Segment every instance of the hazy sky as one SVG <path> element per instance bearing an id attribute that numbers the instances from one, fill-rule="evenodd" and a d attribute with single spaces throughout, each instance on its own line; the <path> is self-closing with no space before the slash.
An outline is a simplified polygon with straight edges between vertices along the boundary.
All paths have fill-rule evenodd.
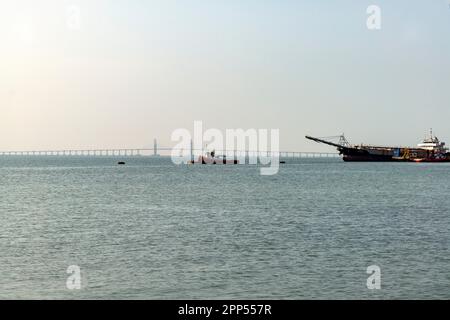
<path id="1" fill-rule="evenodd" d="M 202 120 L 207 128 L 280 128 L 281 150 L 331 150 L 305 140 L 304 135 L 328 136 L 344 132 L 352 143 L 415 145 L 431 126 L 441 138 L 450 141 L 450 0 L 391 1 L 186 0 L 170 1 L 106 0 L 67 1 L 59 0 L 0 0 L 0 150 L 19 150 L 106 147 L 149 147 L 156 136 L 163 145 L 169 145 L 171 132 L 178 128 L 192 129 L 194 120 Z M 381 7 L 382 21 L 381 30 L 375 31 L 366 29 L 367 7 L 373 3 Z M 80 11 L 80 29 L 72 20 L 78 7 Z"/>

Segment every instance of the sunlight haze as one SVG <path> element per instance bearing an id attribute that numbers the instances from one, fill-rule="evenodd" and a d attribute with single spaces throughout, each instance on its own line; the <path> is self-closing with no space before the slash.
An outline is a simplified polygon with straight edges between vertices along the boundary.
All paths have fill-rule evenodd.
<path id="1" fill-rule="evenodd" d="M 29 150 L 79 148 L 137 148 L 151 146 L 155 137 L 163 145 L 171 145 L 170 135 L 177 128 L 192 129 L 194 120 L 201 120 L 209 128 L 280 128 L 280 149 L 301 151 L 334 150 L 305 140 L 304 135 L 327 136 L 345 133 L 350 142 L 395 145 L 415 145 L 431 127 L 442 140 L 450 142 L 450 128 L 447 124 L 450 117 L 450 8 L 447 1 L 376 1 L 382 12 L 382 30 L 368 30 L 366 26 L 368 1 L 233 1 L 228 0 L 200 1 L 196 0 L 176 1 L 51 1 L 1 0 L 0 8 L 0 150 Z M 79 9 L 79 27 L 74 23 L 71 8 Z"/>

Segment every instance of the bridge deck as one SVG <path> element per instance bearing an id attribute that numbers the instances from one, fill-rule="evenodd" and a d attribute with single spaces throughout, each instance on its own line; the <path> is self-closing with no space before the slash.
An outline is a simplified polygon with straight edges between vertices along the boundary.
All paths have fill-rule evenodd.
<path id="1" fill-rule="evenodd" d="M 0 151 L 0 156 L 152 156 L 156 156 L 160 155 L 165 156 L 169 156 L 174 151 L 181 154 L 183 152 L 189 152 L 191 150 L 166 148 L 137 148 L 125 148 L 123 149 L 100 149 L 56 150 L 42 150 L 20 151 Z M 316 157 L 339 157 L 339 153 L 325 152 L 315 152 L 293 151 L 281 151 L 276 153 L 244 150 L 237 150 L 233 151 L 227 151 L 217 152 L 217 154 L 225 154 L 238 156 L 248 156 L 252 157 L 259 156 L 272 156 L 277 154 L 281 157 L 293 158 Z M 195 155 L 204 154 L 203 150 L 193 150 Z"/>

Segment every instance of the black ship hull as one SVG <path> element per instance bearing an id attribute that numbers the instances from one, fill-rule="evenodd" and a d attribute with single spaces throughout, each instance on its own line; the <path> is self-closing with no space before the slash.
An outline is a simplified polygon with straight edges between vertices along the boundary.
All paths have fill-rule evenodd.
<path id="1" fill-rule="evenodd" d="M 343 148 L 338 150 L 343 157 L 343 160 L 347 162 L 386 162 L 399 161 L 399 159 L 394 158 L 394 154 L 376 154 L 372 153 L 368 150 L 352 148 Z"/>
<path id="2" fill-rule="evenodd" d="M 347 147 L 343 148 L 338 148 L 338 150 L 343 157 L 344 162 L 450 162 L 450 153 L 443 154 L 439 158 L 429 151 L 426 150 L 410 149 L 413 150 L 414 157 L 402 157 L 397 155 L 403 154 L 405 150 L 394 151 L 397 149 L 388 148 L 384 149 L 376 148 L 375 149 L 369 148 L 366 149 L 362 148 L 350 148 Z"/>

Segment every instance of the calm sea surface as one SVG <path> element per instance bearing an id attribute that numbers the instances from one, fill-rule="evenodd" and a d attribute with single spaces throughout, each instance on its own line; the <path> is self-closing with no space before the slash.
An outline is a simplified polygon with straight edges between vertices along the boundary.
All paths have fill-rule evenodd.
<path id="1" fill-rule="evenodd" d="M 136 157 L 132 158 L 92 157 L 0 157 L 0 298 L 89 299 L 157 299 L 218 298 L 347 299 L 427 298 L 450 299 L 450 164 L 369 163 L 345 163 L 335 159 L 318 159 L 288 160 L 275 176 L 260 176 L 257 166 L 174 166 L 168 158 Z M 71 264 L 81 267 L 82 290 L 66 289 L 67 269 Z M 368 290 L 366 268 L 374 264 L 381 268 L 382 290 Z M 126 160 L 127 166 L 116 166 L 118 160 Z"/>

